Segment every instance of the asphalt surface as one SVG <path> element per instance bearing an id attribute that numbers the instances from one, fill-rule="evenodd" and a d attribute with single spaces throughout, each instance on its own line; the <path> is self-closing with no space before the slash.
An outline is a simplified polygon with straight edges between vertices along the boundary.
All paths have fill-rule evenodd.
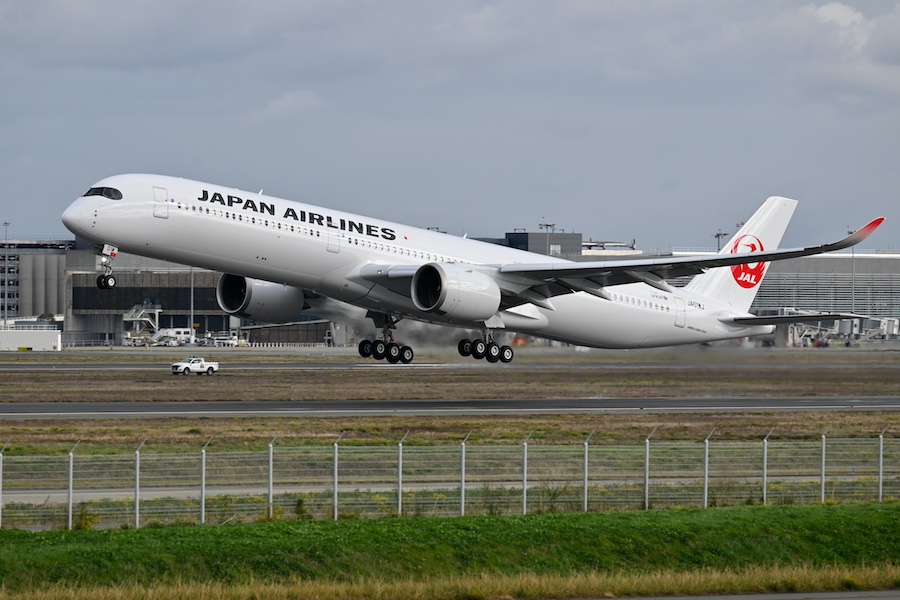
<path id="1" fill-rule="evenodd" d="M 306 416 L 326 417 L 355 415 L 364 416 L 488 415 L 493 414 L 577 414 L 645 412 L 667 413 L 686 412 L 749 412 L 863 410 L 900 410 L 900 397 L 776 397 L 754 398 L 652 398 L 502 399 L 286 401 L 256 402 L 222 401 L 212 402 L 44 402 L 0 404 L 0 420 L 119 418 Z"/>

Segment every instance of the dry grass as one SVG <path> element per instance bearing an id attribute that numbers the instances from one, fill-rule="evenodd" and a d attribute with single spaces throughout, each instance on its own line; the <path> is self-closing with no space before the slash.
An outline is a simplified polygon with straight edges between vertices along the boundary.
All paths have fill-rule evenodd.
<path id="1" fill-rule="evenodd" d="M 312 600 L 324 598 L 336 600 L 388 599 L 403 600 L 427 600 L 577 598 L 611 598 L 631 596 L 657 596 L 838 591 L 874 589 L 896 589 L 900 584 L 900 567 L 893 565 L 858 567 L 806 567 L 754 568 L 732 571 L 658 572 L 642 574 L 613 574 L 593 572 L 566 576 L 525 574 L 512 576 L 492 575 L 453 577 L 427 581 L 386 582 L 368 580 L 352 583 L 336 583 L 299 580 L 287 583 L 253 583 L 241 585 L 214 583 L 187 583 L 171 585 L 135 586 L 84 589 L 61 587 L 13 594 L 0 590 L 0 600 L 26 599 L 37 600 L 192 600 L 212 598 L 230 600 L 265 598 L 271 600 Z"/>
<path id="2" fill-rule="evenodd" d="M 0 426 L 0 442 L 11 444 L 5 454 L 47 454 L 66 453 L 80 439 L 79 453 L 119 453 L 133 450 L 146 439 L 145 452 L 197 452 L 212 437 L 211 450 L 263 450 L 274 436 L 279 446 L 330 445 L 344 431 L 343 445 L 394 445 L 409 431 L 405 445 L 455 445 L 471 432 L 469 444 L 503 444 L 520 443 L 531 433 L 530 444 L 558 444 L 579 445 L 593 431 L 592 444 L 639 444 L 655 428 L 654 440 L 702 440 L 715 428 L 714 440 L 760 440 L 773 428 L 772 440 L 793 439 L 816 441 L 827 427 L 831 438 L 863 437 L 873 439 L 888 425 L 889 433 L 900 431 L 900 413 L 892 412 L 848 412 L 712 414 L 708 413 L 616 415 L 559 415 L 458 417 L 454 416 L 429 417 L 239 418 L 208 418 L 65 420 L 4 422 Z"/>

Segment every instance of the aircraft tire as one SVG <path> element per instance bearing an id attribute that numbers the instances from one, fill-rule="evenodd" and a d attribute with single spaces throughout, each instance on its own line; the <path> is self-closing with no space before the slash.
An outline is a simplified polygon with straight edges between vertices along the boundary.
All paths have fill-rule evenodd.
<path id="1" fill-rule="evenodd" d="M 486 354 L 487 350 L 487 344 L 482 340 L 473 340 L 471 348 L 471 356 L 474 358 L 479 360 L 484 358 Z"/>
<path id="2" fill-rule="evenodd" d="M 106 289 L 105 284 L 105 276 L 100 274 L 97 278 L 96 283 L 98 288 L 101 289 Z"/>
<path id="3" fill-rule="evenodd" d="M 103 277 L 104 289 L 112 289 L 116 287 L 117 281 L 114 275 L 107 275 Z"/>
<path id="4" fill-rule="evenodd" d="M 511 363 L 514 357 L 514 353 L 513 349 L 509 346 L 502 346 L 500 350 L 500 361 L 504 363 Z"/>
<path id="5" fill-rule="evenodd" d="M 489 362 L 496 362 L 500 359 L 501 351 L 500 346 L 492 341 L 491 343 L 487 344 L 485 355 Z"/>
<path id="6" fill-rule="evenodd" d="M 363 339 L 358 346 L 358 351 L 361 357 L 368 358 L 372 356 L 373 346 L 372 341 Z"/>
<path id="7" fill-rule="evenodd" d="M 383 341 L 377 340 L 373 342 L 372 351 L 372 358 L 377 360 L 381 360 L 385 358 L 387 351 L 387 344 Z"/>
<path id="8" fill-rule="evenodd" d="M 385 357 L 389 363 L 394 364 L 400 361 L 401 352 L 399 344 L 393 343 L 389 343 L 387 346 L 386 353 Z"/>
<path id="9" fill-rule="evenodd" d="M 472 341 L 468 339 L 461 339 L 458 344 L 458 351 L 461 356 L 466 357 L 471 356 L 472 352 Z"/>
<path id="10" fill-rule="evenodd" d="M 414 352 L 412 348 L 408 346 L 403 346 L 400 350 L 400 360 L 403 364 L 407 364 L 411 363 L 414 357 Z"/>

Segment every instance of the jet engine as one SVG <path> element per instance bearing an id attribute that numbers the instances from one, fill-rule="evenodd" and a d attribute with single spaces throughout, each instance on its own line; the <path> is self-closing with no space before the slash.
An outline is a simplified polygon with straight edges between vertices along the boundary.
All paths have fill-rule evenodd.
<path id="1" fill-rule="evenodd" d="M 227 314 L 249 319 L 255 322 L 280 323 L 294 321 L 304 307 L 304 294 L 301 288 L 228 274 L 223 274 L 218 283 L 216 293 L 218 305 Z"/>
<path id="2" fill-rule="evenodd" d="M 464 266 L 453 263 L 429 263 L 419 268 L 413 276 L 411 284 L 411 295 L 414 305 L 421 311 L 440 314 L 450 320 L 469 321 L 484 321 L 495 315 L 501 302 L 501 293 L 497 282 L 489 276 Z"/>

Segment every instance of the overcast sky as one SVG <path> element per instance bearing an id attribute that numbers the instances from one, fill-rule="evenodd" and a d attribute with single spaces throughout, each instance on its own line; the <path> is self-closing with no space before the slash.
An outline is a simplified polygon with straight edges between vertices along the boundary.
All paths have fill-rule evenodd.
<path id="1" fill-rule="evenodd" d="M 10 237 L 66 234 L 58 218 L 66 206 L 97 180 L 116 173 L 153 172 L 208 181 L 463 235 L 498 236 L 517 227 L 535 231 L 543 221 L 597 240 L 636 240 L 642 249 L 715 245 L 716 230 L 730 232 L 772 194 L 801 200 L 783 246 L 831 241 L 876 216 L 889 217 L 865 248 L 898 248 L 900 235 L 900 2 L 629 0 L 437 2 L 414 0 L 342 1 L 102 0 L 0 0 L 0 176 L 5 190 L 0 217 L 11 222 Z"/>

